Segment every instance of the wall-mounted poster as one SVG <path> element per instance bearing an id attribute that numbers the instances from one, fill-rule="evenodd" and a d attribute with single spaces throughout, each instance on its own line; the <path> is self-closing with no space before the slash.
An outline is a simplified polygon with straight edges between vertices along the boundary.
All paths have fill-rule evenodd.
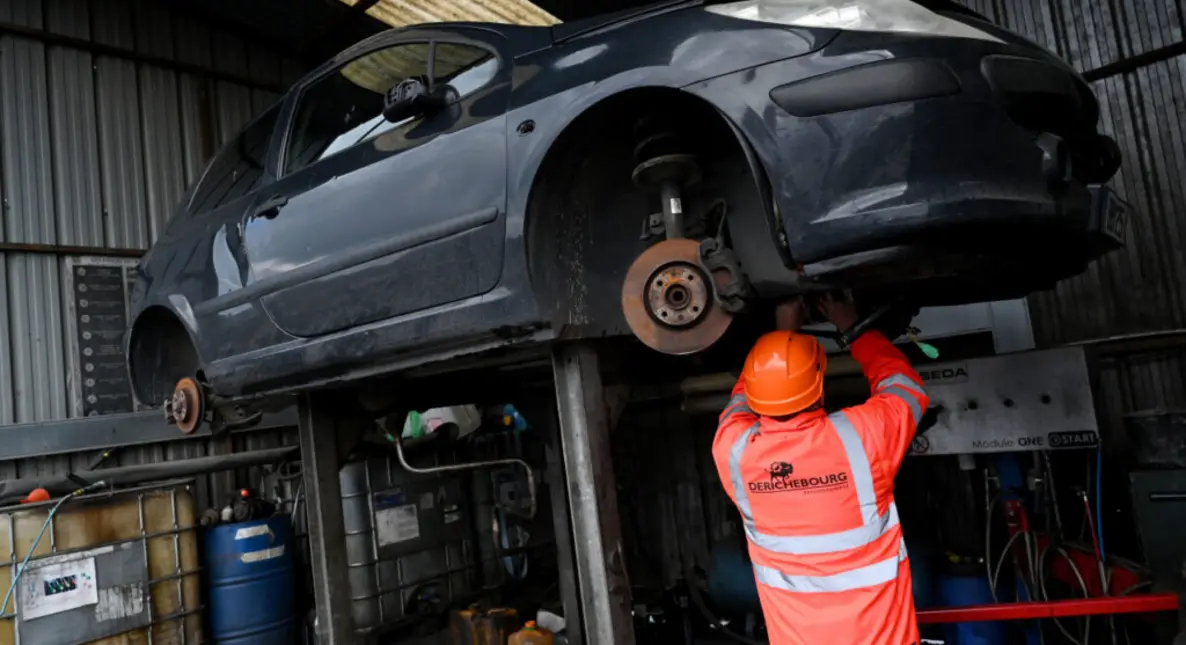
<path id="1" fill-rule="evenodd" d="M 71 361 L 71 378 L 70 387 L 73 415 L 89 416 L 131 412 L 141 409 L 135 402 L 125 364 L 124 335 L 129 323 L 129 301 L 136 275 L 137 259 L 96 256 L 66 257 L 65 286 L 67 295 L 69 356 Z"/>

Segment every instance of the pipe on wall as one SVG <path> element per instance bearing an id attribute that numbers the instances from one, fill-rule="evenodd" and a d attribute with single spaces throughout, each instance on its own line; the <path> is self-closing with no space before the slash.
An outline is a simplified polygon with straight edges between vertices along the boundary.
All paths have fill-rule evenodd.
<path id="1" fill-rule="evenodd" d="M 145 464 L 73 473 L 89 482 L 104 481 L 109 486 L 138 484 L 156 480 L 174 479 L 277 462 L 287 458 L 300 450 L 294 446 L 152 464 Z M 11 480 L 0 482 L 0 504 L 18 501 L 36 488 L 44 488 L 53 496 L 64 495 L 81 487 L 78 481 L 65 474 Z"/>

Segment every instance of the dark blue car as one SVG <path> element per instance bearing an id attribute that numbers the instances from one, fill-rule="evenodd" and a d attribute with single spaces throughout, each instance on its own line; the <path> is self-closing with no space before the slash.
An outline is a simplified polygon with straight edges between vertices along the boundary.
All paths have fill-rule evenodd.
<path id="1" fill-rule="evenodd" d="M 283 100 L 250 124 L 212 160 L 140 267 L 127 346 L 130 375 L 142 403 L 174 405 L 173 417 L 192 420 L 208 403 L 226 425 L 243 422 L 276 394 L 394 372 L 467 354 L 558 339 L 634 334 L 654 349 L 678 355 L 706 348 L 747 308 L 792 294 L 847 287 L 865 302 L 904 300 L 919 307 L 1022 296 L 1083 271 L 1090 261 L 1124 242 L 1125 208 L 1103 185 L 1120 166 L 1116 144 L 1097 132 L 1098 102 L 1081 76 L 1048 51 L 965 10 L 933 0 L 745 0 L 737 2 L 681 1 L 550 27 L 438 23 L 385 32 L 347 49 L 297 83 Z"/>

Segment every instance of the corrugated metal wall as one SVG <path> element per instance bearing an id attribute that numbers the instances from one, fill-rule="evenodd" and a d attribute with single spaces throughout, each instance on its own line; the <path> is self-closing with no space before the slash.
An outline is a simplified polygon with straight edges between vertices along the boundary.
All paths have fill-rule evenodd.
<path id="1" fill-rule="evenodd" d="M 1101 105 L 1102 130 L 1117 139 L 1125 160 L 1112 184 L 1133 205 L 1127 248 L 1103 258 L 1084 274 L 1028 299 L 1039 346 L 1132 334 L 1186 329 L 1186 54 L 1118 70 L 1117 64 L 1186 40 L 1186 0 L 958 0 L 965 5 L 1055 51 L 1077 69 L 1088 74 Z M 1138 353 L 1112 353 L 1100 363 L 1096 392 L 1102 424 L 1120 449 L 1124 444 L 1122 418 L 1126 413 L 1154 409 L 1186 409 L 1186 357 L 1180 338 L 1169 337 L 1161 349 L 1145 347 Z"/>
<path id="2" fill-rule="evenodd" d="M 204 160 L 251 117 L 279 98 L 276 91 L 298 78 L 303 68 L 236 35 L 212 29 L 190 15 L 173 14 L 166 3 L 119 0 L 6 0 L 0 3 L 0 22 L 13 28 L 0 30 L 0 197 L 3 203 L 0 242 L 144 249 L 153 241 L 183 192 L 202 170 Z M 0 425 L 68 417 L 62 259 L 51 253 L 0 253 L 0 278 L 6 287 L 0 295 Z M 93 52 L 80 43 L 55 41 L 54 34 L 102 46 Z M 154 62 L 152 58 L 182 63 L 188 72 Z M 46 38 L 29 30 L 49 32 Z"/>
<path id="3" fill-rule="evenodd" d="M 1186 56 L 1179 56 L 1092 81 L 1092 86 L 1100 100 L 1102 129 L 1118 141 L 1125 161 L 1113 184 L 1134 206 L 1127 249 L 1110 255 L 1083 275 L 1029 299 L 1038 343 L 1044 345 L 1138 332 L 1186 328 L 1186 166 Z M 959 0 L 995 22 L 1052 49 L 1082 73 L 1182 42 L 1186 31 L 1186 0 Z"/>
<path id="4" fill-rule="evenodd" d="M 693 567 L 707 570 L 710 566 L 709 553 L 716 545 L 729 541 L 737 545 L 742 544 L 739 516 L 724 491 L 711 456 L 711 448 L 716 425 L 714 415 L 688 415 L 679 410 L 679 401 L 645 401 L 648 393 L 637 391 L 633 395 L 644 401 L 627 404 L 614 431 L 613 444 L 616 482 L 620 491 L 628 491 L 629 503 L 619 503 L 624 543 L 628 546 L 627 565 L 632 585 L 670 588 Z M 646 467 L 636 467 L 641 459 L 646 459 Z"/>

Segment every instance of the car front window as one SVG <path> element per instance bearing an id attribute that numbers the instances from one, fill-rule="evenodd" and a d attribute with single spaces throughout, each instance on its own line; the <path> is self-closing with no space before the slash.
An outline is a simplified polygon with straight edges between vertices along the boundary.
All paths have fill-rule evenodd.
<path id="1" fill-rule="evenodd" d="M 284 158 L 284 173 L 291 173 L 400 127 L 419 118 L 413 117 L 393 122 L 386 120 L 383 115 L 384 97 L 386 91 L 407 79 L 419 79 L 428 85 L 430 43 L 406 43 L 369 53 L 353 60 L 317 81 L 304 92 L 298 102 L 293 129 Z M 434 83 L 448 83 L 456 89 L 461 99 L 491 82 L 499 68 L 498 59 L 486 50 L 475 46 L 452 43 L 438 43 L 435 48 Z"/>
<path id="2" fill-rule="evenodd" d="M 318 81 L 304 92 L 298 105 L 293 133 L 285 157 L 285 172 L 292 172 L 395 128 L 401 123 L 387 122 L 383 117 L 384 92 L 407 78 L 427 78 L 430 47 L 428 43 L 409 43 L 373 52 L 352 61 Z"/>
<path id="3" fill-rule="evenodd" d="M 492 57 L 458 73 L 447 81 L 457 92 L 460 98 L 464 98 L 488 84 L 495 76 L 499 68 L 499 61 Z"/>

